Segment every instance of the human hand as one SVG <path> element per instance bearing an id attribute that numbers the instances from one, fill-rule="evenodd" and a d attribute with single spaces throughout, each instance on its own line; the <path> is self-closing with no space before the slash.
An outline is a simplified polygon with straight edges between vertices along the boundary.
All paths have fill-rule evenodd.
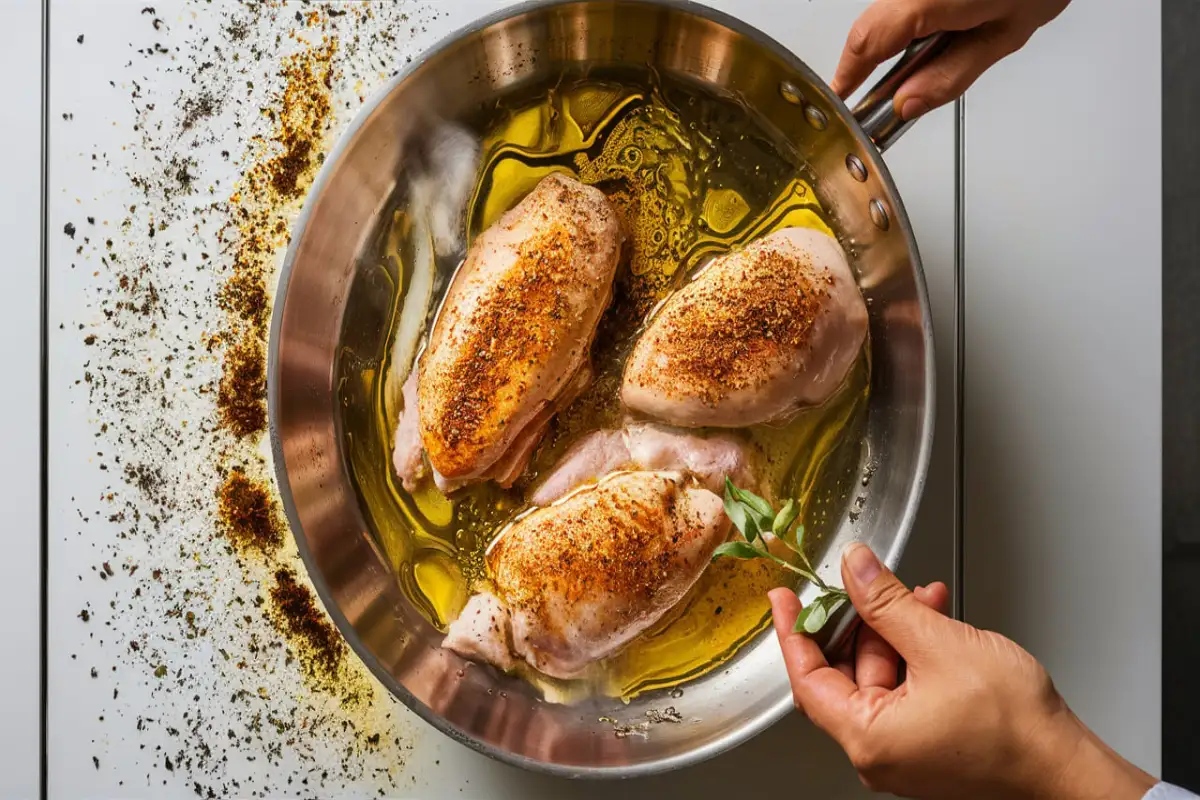
<path id="1" fill-rule="evenodd" d="M 851 29 L 832 83 L 833 90 L 844 100 L 883 62 L 899 53 L 915 40 L 943 31 L 960 31 L 944 51 L 906 80 L 896 93 L 894 103 L 895 112 L 906 120 L 913 119 L 962 95 L 982 73 L 1006 56 L 1023 47 L 1036 30 L 1058 16 L 1070 0 L 876 0 L 858 19 Z"/>
<path id="2" fill-rule="evenodd" d="M 782 588 L 770 594 L 776 628 L 797 707 L 844 749 L 867 788 L 915 798 L 1041 798 L 1134 800 L 1143 796 L 1156 781 L 1112 752 L 1072 714 L 1041 664 L 1013 641 L 944 616 L 936 608 L 945 604 L 947 591 L 941 583 L 910 593 L 865 545 L 851 545 L 843 555 L 842 581 L 862 620 L 852 662 L 830 667 L 816 642 L 791 630 L 801 605 L 793 592 Z M 907 666 L 903 682 L 897 682 L 900 659 Z"/>

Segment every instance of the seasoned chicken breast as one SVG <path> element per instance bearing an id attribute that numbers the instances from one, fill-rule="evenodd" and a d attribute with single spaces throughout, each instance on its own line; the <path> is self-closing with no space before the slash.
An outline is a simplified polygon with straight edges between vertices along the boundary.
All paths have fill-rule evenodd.
<path id="1" fill-rule="evenodd" d="M 690 282 L 664 302 L 633 349 L 623 377 L 622 399 L 628 407 L 678 426 L 738 427 L 780 419 L 800 407 L 820 405 L 838 389 L 860 352 L 867 333 L 867 310 L 841 246 L 832 237 L 810 229 L 788 228 L 760 239 L 743 249 L 713 260 Z"/>
<path id="2" fill-rule="evenodd" d="M 520 475 L 549 419 L 587 384 L 590 377 L 590 349 L 599 319 L 609 302 L 622 241 L 618 217 L 602 193 L 569 177 L 554 173 L 541 181 L 532 192 L 477 238 L 449 288 L 420 362 L 415 388 L 416 406 L 408 404 L 413 390 L 404 391 L 405 404 L 397 431 L 394 461 L 404 485 L 411 488 L 423 472 L 423 460 L 413 452 L 419 441 L 440 485 L 448 489 L 469 481 L 493 478 L 507 486 Z"/>
<path id="3" fill-rule="evenodd" d="M 534 505 L 547 505 L 577 487 L 620 469 L 684 471 L 696 477 L 703 486 L 720 496 L 727 475 L 739 487 L 753 488 L 754 480 L 744 442 L 729 435 L 704 436 L 651 424 L 633 423 L 620 430 L 601 430 L 584 437 L 567 451 L 547 477 L 538 484 L 528 500 Z"/>
<path id="4" fill-rule="evenodd" d="M 702 573 L 716 547 L 725 539 L 730 525 L 719 496 L 698 485 L 685 473 L 670 471 L 615 472 L 551 505 L 517 519 L 497 537 L 486 557 L 495 592 L 476 594 L 450 628 L 443 645 L 463 655 L 508 668 L 521 659 L 550 677 L 576 678 L 594 661 L 612 655 L 680 601 Z"/>

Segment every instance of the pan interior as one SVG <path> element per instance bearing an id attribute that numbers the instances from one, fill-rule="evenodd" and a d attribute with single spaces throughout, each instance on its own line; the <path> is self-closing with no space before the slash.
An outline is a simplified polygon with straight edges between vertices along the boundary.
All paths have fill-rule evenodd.
<path id="1" fill-rule="evenodd" d="M 385 405 L 388 356 L 399 301 L 412 282 L 412 244 L 405 241 L 405 204 L 410 195 L 408 171 L 438 125 L 449 121 L 485 135 L 505 115 L 527 107 L 544 116 L 581 84 L 654 88 L 686 109 L 689 93 L 741 120 L 752 144 L 777 153 L 811 194 L 810 219 L 837 232 L 851 256 L 870 311 L 869 379 L 863 371 L 865 405 L 813 489 L 824 501 L 819 553 L 823 576 L 837 579 L 832 557 L 847 540 L 866 540 L 893 565 L 902 550 L 923 480 L 931 420 L 929 333 L 923 280 L 902 206 L 875 151 L 843 117 L 844 109 L 804 65 L 761 35 L 726 17 L 695 7 L 632 2 L 581 2 L 521 9 L 457 35 L 389 88 L 347 134 L 327 162 L 294 236 L 282 282 L 271 342 L 270 401 L 273 441 L 285 506 L 314 584 L 349 642 L 392 692 L 448 733 L 486 752 L 526 766 L 570 774 L 633 774 L 677 767 L 730 747 L 778 718 L 791 702 L 775 643 L 759 636 L 730 658 L 680 687 L 639 674 L 632 702 L 597 696 L 573 705 L 546 703 L 526 681 L 468 663 L 439 648 L 444 609 L 455 597 L 438 584 L 438 573 L 458 563 L 460 520 L 423 529 L 411 520 L 440 510 L 397 492 L 389 465 L 392 418 Z M 551 158 L 511 170 L 496 190 L 517 197 L 541 167 L 569 168 Z M 476 233 L 505 204 L 485 190 L 472 204 L 467 223 Z M 892 223 L 885 229 L 871 219 L 870 201 L 884 202 Z M 680 276 L 720 249 L 696 247 Z M 770 206 L 769 192 L 745 192 L 746 205 Z M 865 165 L 865 182 L 845 169 L 848 154 Z M 729 159 L 737 149 L 719 142 L 712 153 Z M 453 264 L 436 265 L 441 287 Z M 578 429 L 557 438 L 563 447 Z M 483 497 L 472 514 L 485 516 Z"/>

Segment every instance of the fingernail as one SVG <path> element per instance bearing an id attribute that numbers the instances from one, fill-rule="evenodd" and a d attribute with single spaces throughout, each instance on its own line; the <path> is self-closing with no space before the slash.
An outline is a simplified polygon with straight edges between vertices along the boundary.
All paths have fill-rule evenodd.
<path id="1" fill-rule="evenodd" d="M 882 570 L 882 566 L 873 552 L 867 545 L 860 543 L 854 543 L 845 550 L 843 557 L 851 573 L 860 586 L 865 587 L 872 583 Z"/>
<path id="2" fill-rule="evenodd" d="M 906 121 L 914 119 L 930 111 L 929 105 L 924 100 L 917 98 L 908 98 L 903 103 L 901 107 L 901 117 Z"/>

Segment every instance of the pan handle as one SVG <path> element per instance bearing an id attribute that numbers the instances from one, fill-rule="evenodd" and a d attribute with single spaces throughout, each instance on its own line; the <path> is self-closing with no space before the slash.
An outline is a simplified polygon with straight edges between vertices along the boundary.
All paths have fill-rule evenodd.
<path id="1" fill-rule="evenodd" d="M 853 109 L 852 113 L 870 139 L 874 142 L 881 152 L 886 151 L 916 120 L 905 121 L 895 112 L 894 101 L 896 92 L 909 77 L 932 60 L 943 51 L 954 34 L 940 32 L 913 42 L 896 63 L 876 85 L 870 89 Z"/>

